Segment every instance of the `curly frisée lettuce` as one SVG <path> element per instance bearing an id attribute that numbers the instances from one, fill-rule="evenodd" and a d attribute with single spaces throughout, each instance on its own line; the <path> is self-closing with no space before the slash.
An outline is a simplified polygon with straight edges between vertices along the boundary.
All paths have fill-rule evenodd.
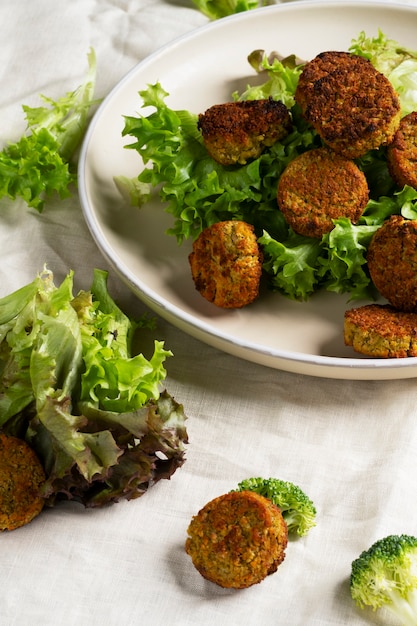
<path id="1" fill-rule="evenodd" d="M 303 152 L 321 145 L 321 141 L 313 129 L 304 121 L 294 100 L 294 95 L 303 64 L 294 54 L 282 59 L 275 51 L 267 56 L 264 50 L 255 50 L 248 57 L 248 62 L 261 79 L 261 84 L 248 85 L 242 93 L 230 94 L 236 100 L 271 98 L 283 101 L 292 113 L 293 130 L 281 141 L 266 149 L 260 157 L 245 165 L 225 167 L 217 163 L 208 155 L 197 127 L 197 113 L 174 110 L 167 105 L 168 94 L 158 82 L 139 92 L 144 107 L 154 109 L 148 115 L 126 116 L 122 135 L 134 138 L 125 148 L 137 150 L 145 165 L 135 181 L 129 185 L 119 177 L 115 179 L 135 205 L 141 206 L 156 192 L 173 218 L 173 226 L 166 232 L 176 237 L 179 243 L 184 239 L 197 237 L 204 228 L 221 220 L 238 219 L 253 224 L 264 252 L 264 268 L 273 289 L 292 299 L 306 300 L 319 289 L 349 294 L 350 299 L 372 298 L 376 294 L 367 269 L 366 258 L 367 248 L 374 231 L 392 214 L 401 214 L 405 217 L 417 215 L 417 191 L 407 187 L 401 190 L 396 188 L 387 168 L 385 148 L 370 151 L 357 161 L 368 181 L 370 200 L 360 220 L 355 225 L 346 219 L 334 220 L 335 228 L 320 240 L 296 235 L 288 226 L 277 205 L 276 193 L 279 177 L 289 162 Z M 417 106 L 417 52 L 410 51 L 380 33 L 373 40 L 362 33 L 352 42 L 351 51 L 365 56 L 392 81 L 400 96 L 404 114 Z"/>
<path id="2" fill-rule="evenodd" d="M 13 200 L 20 198 L 29 206 L 41 212 L 47 198 L 56 193 L 62 198 L 70 196 L 70 185 L 76 183 L 76 174 L 71 161 L 86 129 L 90 109 L 97 102 L 93 99 L 96 75 L 96 58 L 92 48 L 88 55 L 89 68 L 84 83 L 74 91 L 68 93 L 57 100 L 40 95 L 46 106 L 32 107 L 22 105 L 27 122 L 28 133 L 20 138 L 17 142 L 7 144 L 0 153 L 0 197 L 7 197 Z"/>
<path id="3" fill-rule="evenodd" d="M 235 92 L 233 95 L 235 100 L 249 100 L 269 98 L 282 101 L 290 110 L 294 107 L 295 103 L 294 95 L 303 66 L 303 62 L 293 55 L 283 58 L 274 51 L 268 57 L 263 50 L 254 50 L 248 57 L 248 61 L 251 66 L 258 74 L 267 76 L 267 81 L 257 86 L 248 85 L 246 90 L 241 93 Z"/>
<path id="4" fill-rule="evenodd" d="M 173 354 L 164 348 L 163 342 L 154 340 L 154 354 L 148 359 L 142 354 L 132 354 L 132 338 L 143 329 L 154 329 L 153 320 L 143 317 L 137 322 L 130 320 L 117 306 L 107 291 L 107 272 L 95 270 L 91 289 L 73 296 L 73 272 L 69 273 L 59 286 L 55 286 L 52 272 L 46 269 L 32 282 L 0 300 L 0 430 L 26 440 L 37 453 L 43 463 L 47 477 L 42 493 L 50 506 L 58 499 L 73 499 L 91 507 L 140 496 L 154 483 L 162 478 L 169 478 L 184 461 L 184 445 L 188 440 L 183 409 L 166 391 L 160 392 L 160 385 L 166 376 L 164 360 Z"/>
<path id="5" fill-rule="evenodd" d="M 128 195 L 135 200 L 136 205 L 142 205 L 149 199 L 151 190 L 157 188 L 162 201 L 167 203 L 167 211 L 173 215 L 175 225 L 168 231 L 180 241 L 196 237 L 205 227 L 222 220 L 239 219 L 255 224 L 258 230 L 263 228 L 276 232 L 286 228 L 283 218 L 276 208 L 276 184 L 277 178 L 289 162 L 300 152 L 312 146 L 316 137 L 300 120 L 301 132 L 297 129 L 282 141 L 263 153 L 258 159 L 238 168 L 224 167 L 216 162 L 209 156 L 197 127 L 197 115 L 187 111 L 170 109 L 166 102 L 168 94 L 159 82 L 138 93 L 143 101 L 143 107 L 151 107 L 155 110 L 147 116 L 126 116 L 122 135 L 132 137 L 136 140 L 125 147 L 138 151 L 145 165 L 151 164 L 138 175 L 137 193 L 132 193 L 133 185 L 129 186 Z M 126 184 L 119 176 L 115 181 L 127 189 Z"/>
<path id="6" fill-rule="evenodd" d="M 407 186 L 403 190 L 394 192 L 392 196 L 382 196 L 375 200 L 370 200 L 357 224 L 353 224 L 348 218 L 341 218 L 334 220 L 334 228 L 320 239 L 312 239 L 295 234 L 291 231 L 284 241 L 276 240 L 266 230 L 259 239 L 265 254 L 265 269 L 270 276 L 272 287 L 293 300 L 305 300 L 320 288 L 340 294 L 348 293 L 353 301 L 376 296 L 376 291 L 371 281 L 367 267 L 366 255 L 368 246 L 374 233 L 390 215 L 399 214 L 408 219 L 417 219 L 417 191 Z"/>

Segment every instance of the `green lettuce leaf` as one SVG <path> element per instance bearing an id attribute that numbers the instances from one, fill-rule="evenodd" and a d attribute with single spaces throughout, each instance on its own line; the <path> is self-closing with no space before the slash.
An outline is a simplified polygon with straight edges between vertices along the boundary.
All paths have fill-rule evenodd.
<path id="1" fill-rule="evenodd" d="M 47 480 L 43 487 L 43 492 L 48 504 L 52 505 L 62 499 L 71 499 L 81 502 L 87 507 L 96 507 L 126 499 L 131 500 L 141 496 L 160 479 L 169 479 L 176 470 L 182 466 L 185 460 L 185 445 L 188 441 L 183 408 L 164 389 L 157 400 L 153 400 L 131 414 L 128 419 L 122 415 L 87 408 L 85 416 L 73 416 L 64 405 L 49 402 L 34 421 L 35 427 L 30 443 L 44 461 L 47 472 Z M 128 426 L 130 420 L 134 434 Z"/>
<path id="2" fill-rule="evenodd" d="M 59 336 L 61 329 L 63 334 L 62 341 L 64 346 L 70 332 L 65 325 L 58 329 L 58 350 L 51 356 L 45 350 L 48 339 L 48 324 L 59 324 L 55 314 L 61 305 L 68 306 L 68 285 L 72 280 L 71 273 L 60 288 L 56 290 L 51 272 L 45 269 L 33 282 L 0 300 L 0 370 L 1 374 L 0 387 L 0 427 L 27 407 L 34 403 L 37 391 L 44 398 L 47 393 L 54 389 L 56 380 L 62 375 L 61 366 L 67 356 L 66 350 L 59 350 L 61 340 Z M 81 351 L 77 349 L 75 356 L 79 363 L 70 362 L 77 370 L 81 365 Z M 74 375 L 69 371 L 69 376 Z M 72 311 L 76 323 L 76 317 Z"/>
<path id="3" fill-rule="evenodd" d="M 27 122 L 27 133 L 16 142 L 7 144 L 0 153 L 0 197 L 5 196 L 13 200 L 19 197 L 25 201 L 27 205 L 41 212 L 44 207 L 46 199 L 55 193 L 64 198 L 70 195 L 70 186 L 77 181 L 76 173 L 71 162 L 85 132 L 91 107 L 97 102 L 93 99 L 95 84 L 96 60 L 94 51 L 91 49 L 88 55 L 89 70 L 83 84 L 75 90 L 56 100 L 40 95 L 46 106 L 32 107 L 22 105 Z"/>
<path id="4" fill-rule="evenodd" d="M 389 79 L 399 96 L 401 104 L 402 114 L 405 115 L 417 109 L 417 51 L 405 47 L 396 41 L 388 38 L 380 29 L 377 36 L 373 38 L 367 37 L 363 30 L 357 38 L 353 40 L 349 50 L 352 52 L 369 59 L 374 66 Z"/>
<path id="5" fill-rule="evenodd" d="M 269 4 L 269 2 L 264 2 L 261 0 L 193 0 L 193 2 L 200 10 L 204 14 L 208 17 L 213 20 L 225 17 L 237 13 L 242 12 L 260 7 Z"/>
<path id="6" fill-rule="evenodd" d="M 302 236 L 291 232 L 286 240 L 278 241 L 265 231 L 259 239 L 265 256 L 264 268 L 271 277 L 271 285 L 273 289 L 294 300 L 307 300 L 317 288 L 319 282 L 318 265 L 318 259 L 321 253 L 320 241 Z"/>
<path id="7" fill-rule="evenodd" d="M 375 231 L 380 226 L 355 225 L 347 218 L 334 219 L 334 228 L 322 238 L 322 244 L 327 253 L 320 259 L 321 269 L 321 284 L 329 291 L 340 293 L 349 293 L 349 300 L 365 299 L 373 296 L 374 292 L 366 265 L 366 257 L 367 247 Z"/>
<path id="8" fill-rule="evenodd" d="M 72 302 L 80 321 L 80 328 L 83 351 L 84 370 L 81 379 L 80 402 L 90 402 L 92 406 L 121 413 L 142 407 L 149 399 L 158 399 L 160 383 L 167 377 L 164 362 L 167 356 L 172 356 L 172 352 L 164 349 L 164 342 L 154 341 L 154 353 L 149 360 L 142 354 L 131 356 L 133 335 L 139 326 L 124 314 L 109 296 L 106 285 L 107 273 L 96 269 L 90 293 L 81 292 Z M 146 319 L 142 319 L 140 325 L 144 325 Z"/>
<path id="9" fill-rule="evenodd" d="M 267 80 L 259 85 L 255 86 L 248 85 L 245 91 L 241 93 L 235 91 L 234 96 L 234 100 L 247 100 L 266 99 L 271 97 L 275 100 L 281 100 L 290 110 L 295 104 L 294 96 L 299 77 L 302 71 L 304 63 L 298 59 L 293 55 L 283 58 L 279 57 L 276 53 L 272 53 L 268 57 L 264 50 L 255 50 L 248 57 L 248 62 L 257 73 L 261 76 L 266 76 Z"/>
<path id="10" fill-rule="evenodd" d="M 153 353 L 148 360 L 143 354 L 132 354 L 134 335 L 143 328 L 154 329 L 154 321 L 144 316 L 136 322 L 124 314 L 111 297 L 107 288 L 107 272 L 95 270 L 91 289 L 73 296 L 73 272 L 69 273 L 58 287 L 54 285 L 52 272 L 45 268 L 33 282 L 0 300 L 0 428 L 7 433 L 24 438 L 38 454 L 46 470 L 47 478 L 43 491 L 49 505 L 62 498 L 76 499 L 88 506 L 95 506 L 120 499 L 138 497 L 160 477 L 168 477 L 183 463 L 187 438 L 184 411 L 165 390 L 161 395 L 160 385 L 166 376 L 164 360 L 173 354 L 164 348 L 163 342 L 155 340 Z"/>
<path id="11" fill-rule="evenodd" d="M 317 136 L 300 121 L 301 132 L 297 127 L 285 138 L 255 160 L 242 167 L 224 167 L 217 163 L 208 155 L 197 127 L 197 114 L 170 109 L 166 103 L 167 92 L 157 83 L 140 92 L 144 107 L 152 107 L 156 110 L 146 116 L 126 116 L 123 136 L 131 136 L 136 140 L 125 147 L 138 151 L 145 164 L 151 164 L 138 175 L 139 182 L 159 189 L 160 198 L 166 205 L 166 210 L 174 216 L 174 225 L 167 231 L 180 241 L 196 237 L 206 227 L 218 221 L 230 219 L 241 219 L 253 224 L 260 234 L 264 228 L 270 231 L 280 227 L 281 217 L 277 214 L 276 201 L 276 182 L 286 165 L 299 153 L 317 144 Z M 139 206 L 143 204 L 143 199 L 139 195 L 136 202 Z"/>

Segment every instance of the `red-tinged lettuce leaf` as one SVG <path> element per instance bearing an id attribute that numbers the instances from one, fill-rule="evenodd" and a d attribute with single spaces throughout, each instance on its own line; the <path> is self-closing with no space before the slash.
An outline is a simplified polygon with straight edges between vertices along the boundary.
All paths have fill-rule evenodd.
<path id="1" fill-rule="evenodd" d="M 69 273 L 58 288 L 54 285 L 52 273 L 45 269 L 28 287 L 0 300 L 0 428 L 5 432 L 25 439 L 36 451 L 44 466 L 47 478 L 44 487 L 44 496 L 50 506 L 60 499 L 73 499 L 91 507 L 137 497 L 160 478 L 169 478 L 184 461 L 184 445 L 188 441 L 183 410 L 166 391 L 162 395 L 159 387 L 166 374 L 163 361 L 171 354 L 160 341 L 154 341 L 154 352 L 150 359 L 131 350 L 134 333 L 139 328 L 154 329 L 154 324 L 146 316 L 134 322 L 118 308 L 107 291 L 107 272 L 95 270 L 92 290 L 73 296 L 73 272 Z"/>
<path id="2" fill-rule="evenodd" d="M 71 499 L 82 503 L 87 507 L 97 507 L 124 499 L 134 499 L 144 494 L 154 483 L 163 478 L 169 478 L 185 462 L 185 445 L 188 441 L 183 408 L 164 390 L 158 400 L 153 400 L 144 407 L 128 415 L 113 414 L 86 406 L 87 416 L 74 416 L 68 413 L 65 403 L 47 402 L 42 413 L 33 423 L 31 444 L 41 458 L 45 459 L 48 478 L 44 488 L 44 494 L 50 506 L 60 499 Z"/>
<path id="3" fill-rule="evenodd" d="M 185 444 L 189 442 L 185 424 L 186 417 L 181 406 L 164 390 L 157 401 L 152 401 L 145 407 L 139 411 L 139 421 L 146 420 L 146 432 L 139 440 L 132 438 L 130 445 L 124 445 L 124 451 L 117 464 L 111 469 L 107 478 L 99 483 L 95 482 L 83 501 L 86 506 L 94 507 L 124 499 L 131 500 L 141 496 L 160 479 L 169 479 L 185 461 Z"/>
<path id="4" fill-rule="evenodd" d="M 70 414 L 70 400 L 56 401 L 48 397 L 42 407 L 38 409 L 36 417 L 32 421 L 28 433 L 28 437 L 34 448 L 43 460 L 48 477 L 45 487 L 45 493 L 52 492 L 52 488 L 55 478 L 63 479 L 69 471 L 79 473 L 87 482 L 91 482 L 95 476 L 104 474 L 107 468 L 115 464 L 121 452 L 109 431 L 104 431 L 96 433 L 83 432 L 82 429 L 88 427 L 88 420 L 83 416 Z"/>

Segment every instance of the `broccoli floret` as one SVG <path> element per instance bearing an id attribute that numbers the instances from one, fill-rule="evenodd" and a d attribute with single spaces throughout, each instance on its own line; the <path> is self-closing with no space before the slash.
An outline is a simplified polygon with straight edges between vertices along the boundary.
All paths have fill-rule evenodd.
<path id="1" fill-rule="evenodd" d="M 401 620 L 401 624 L 413 626 L 417 625 L 417 538 L 409 535 L 390 535 L 376 542 L 367 550 L 363 552 L 352 564 L 350 587 L 352 598 L 361 609 L 369 605 L 374 611 L 384 607 L 391 613 Z"/>
<path id="2" fill-rule="evenodd" d="M 274 504 L 280 508 L 283 517 L 287 525 L 289 534 L 295 532 L 300 536 L 305 536 L 311 528 L 315 526 L 316 509 L 313 503 L 301 489 L 301 488 L 290 482 L 274 478 L 265 479 L 261 478 L 250 478 L 239 482 L 237 491 L 242 491 L 247 490 L 255 492 L 271 500 Z"/>

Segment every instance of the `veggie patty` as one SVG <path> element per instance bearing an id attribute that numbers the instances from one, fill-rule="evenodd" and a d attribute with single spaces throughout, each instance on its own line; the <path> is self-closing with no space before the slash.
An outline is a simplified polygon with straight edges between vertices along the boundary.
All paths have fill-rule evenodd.
<path id="1" fill-rule="evenodd" d="M 275 572 L 284 559 L 288 538 L 287 526 L 278 507 L 265 497 L 250 491 L 228 493 L 216 498 L 204 506 L 189 524 L 186 551 L 191 557 L 194 565 L 203 577 L 222 587 L 240 589 L 259 583 L 267 576 Z"/>
<path id="2" fill-rule="evenodd" d="M 40 493 L 40 489 L 45 480 L 45 475 L 43 467 L 38 457 L 29 445 L 24 441 L 15 437 L 0 433 L 0 531 L 16 529 L 30 522 L 42 511 L 45 501 Z"/>

